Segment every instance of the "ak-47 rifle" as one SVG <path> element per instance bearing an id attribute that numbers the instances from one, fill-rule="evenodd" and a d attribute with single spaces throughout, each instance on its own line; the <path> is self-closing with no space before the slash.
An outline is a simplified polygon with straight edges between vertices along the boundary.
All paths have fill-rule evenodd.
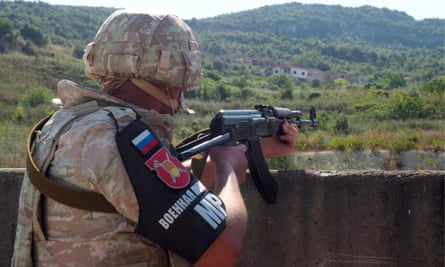
<path id="1" fill-rule="evenodd" d="M 262 198 L 269 204 L 275 203 L 277 195 L 277 186 L 276 182 L 270 173 L 262 152 L 260 144 L 260 137 L 265 137 L 279 134 L 281 130 L 280 126 L 285 121 L 296 124 L 299 128 L 304 127 L 317 127 L 319 123 L 316 117 L 316 111 L 314 107 L 310 107 L 310 120 L 302 119 L 302 112 L 297 110 L 293 111 L 287 108 L 276 107 L 264 105 L 256 105 L 254 110 L 222 110 L 218 111 L 211 121 L 210 128 L 200 132 L 184 140 L 176 147 L 178 154 L 178 158 L 182 161 L 186 160 L 196 154 L 207 151 L 211 147 L 217 145 L 227 145 L 239 143 L 244 143 L 248 148 L 247 154 L 248 166 L 255 185 Z"/>

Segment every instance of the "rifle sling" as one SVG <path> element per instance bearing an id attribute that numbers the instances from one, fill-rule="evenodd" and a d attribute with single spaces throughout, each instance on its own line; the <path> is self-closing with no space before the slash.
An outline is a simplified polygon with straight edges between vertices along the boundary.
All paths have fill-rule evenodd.
<path id="1" fill-rule="evenodd" d="M 269 171 L 268 166 L 264 159 L 259 137 L 252 138 L 248 141 L 249 145 L 247 153 L 248 166 L 253 180 L 256 186 L 257 190 L 267 204 L 273 204 L 276 202 L 277 194 L 277 184 L 275 180 Z"/>
<path id="2" fill-rule="evenodd" d="M 42 129 L 45 123 L 49 120 L 51 116 L 47 116 L 35 125 L 28 137 L 27 142 L 27 146 L 26 169 L 29 177 L 32 183 L 41 193 L 50 198 L 63 204 L 76 208 L 90 211 L 112 213 L 116 212 L 115 208 L 108 202 L 104 196 L 99 193 L 90 191 L 86 191 L 73 188 L 69 188 L 53 181 L 41 173 L 39 169 L 33 160 L 31 155 L 32 145 L 37 135 L 37 132 Z"/>

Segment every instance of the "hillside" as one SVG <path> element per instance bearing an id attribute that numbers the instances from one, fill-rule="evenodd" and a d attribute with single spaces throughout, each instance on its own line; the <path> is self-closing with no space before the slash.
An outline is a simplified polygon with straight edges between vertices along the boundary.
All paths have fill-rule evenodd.
<path id="1" fill-rule="evenodd" d="M 444 32 L 445 20 L 433 19 L 418 21 L 402 12 L 368 6 L 364 6 L 357 8 L 327 5 L 312 4 L 289 3 L 280 5 L 272 5 L 252 10 L 209 18 L 189 21 L 190 26 L 197 31 L 228 32 L 269 33 L 283 37 L 291 38 L 293 37 L 305 39 L 316 38 L 323 41 L 338 40 L 347 40 L 351 38 L 355 40 L 368 42 L 379 45 L 397 45 L 401 46 L 435 48 L 444 45 Z"/>
<path id="2" fill-rule="evenodd" d="M 194 30 L 200 42 L 205 70 L 225 76 L 236 75 L 246 69 L 259 74 L 263 68 L 284 65 L 318 69 L 322 71 L 336 71 L 362 77 L 369 84 L 385 87 L 389 76 L 405 77 L 415 84 L 445 75 L 444 34 L 445 20 L 429 19 L 418 21 L 402 12 L 368 6 L 353 8 L 339 6 L 312 4 L 290 3 L 286 4 L 265 6 L 260 8 L 203 19 L 192 19 L 187 22 Z M 0 1 L 0 52 L 7 53 L 18 51 L 29 55 L 43 57 L 69 57 L 81 58 L 85 44 L 93 39 L 97 29 L 106 17 L 116 9 L 112 8 L 50 5 L 43 2 Z"/>
<path id="3" fill-rule="evenodd" d="M 296 3 L 272 5 L 251 10 L 202 19 L 194 19 L 186 21 L 194 30 L 200 41 L 206 69 L 213 69 L 226 75 L 229 70 L 238 71 L 240 65 L 258 70 L 262 67 L 285 64 L 319 69 L 323 71 L 336 70 L 366 77 L 367 81 L 374 83 L 379 81 L 386 73 L 397 72 L 405 76 L 410 76 L 417 80 L 427 80 L 444 74 L 444 32 L 445 20 L 433 19 L 417 21 L 405 13 L 367 6 L 356 8 L 326 5 L 311 5 Z M 28 26 L 42 36 L 37 43 L 58 45 L 70 50 L 73 55 L 79 58 L 85 45 L 93 39 L 98 27 L 114 9 L 101 7 L 82 7 L 50 5 L 42 2 L 0 1 L 0 27 L 10 24 L 13 38 L 0 37 L 0 51 L 10 51 L 16 49 L 34 55 L 33 47 L 19 35 Z"/>
<path id="4" fill-rule="evenodd" d="M 347 152 L 384 149 L 396 153 L 413 149 L 445 151 L 443 134 L 445 130 L 445 66 L 443 29 L 445 21 L 436 19 L 417 21 L 404 13 L 371 7 L 349 8 L 321 5 L 292 4 L 276 5 L 203 19 L 186 21 L 195 30 L 203 55 L 203 83 L 195 90 L 186 94 L 187 102 L 200 116 L 178 116 L 175 120 L 179 130 L 174 134 L 177 141 L 207 126 L 215 111 L 222 108 L 248 108 L 261 103 L 308 111 L 311 105 L 317 108 L 320 127 L 314 131 L 302 131 L 295 149 L 302 151 L 338 150 Z M 0 152 L 0 167 L 22 166 L 25 140 L 31 126 L 46 114 L 52 111 L 51 98 L 55 96 L 56 83 L 61 79 L 69 79 L 90 87 L 99 87 L 98 83 L 85 77 L 81 58 L 85 45 L 92 40 L 100 24 L 115 9 L 99 7 L 56 6 L 38 2 L 0 1 Z M 338 75 L 322 83 L 318 78 L 304 81 L 288 75 L 263 75 L 262 69 L 289 66 L 317 69 L 327 73 L 335 72 L 364 78 L 364 83 L 356 83 Z M 287 162 L 278 160 L 275 167 Z"/>
<path id="5" fill-rule="evenodd" d="M 100 25 L 115 9 L 102 7 L 98 8 L 85 7 L 61 6 L 47 4 L 43 2 L 5 1 L 0 1 L 0 19 L 6 19 L 10 21 L 14 29 L 18 31 L 25 25 L 31 25 L 39 29 L 49 38 L 51 43 L 69 47 L 73 46 L 80 43 L 84 44 L 92 39 Z"/>
<path id="6" fill-rule="evenodd" d="M 445 20 L 435 19 L 429 19 L 417 21 L 406 13 L 368 6 L 356 8 L 328 5 L 294 3 L 266 6 L 256 9 L 208 18 L 188 20 L 188 24 L 197 32 L 207 31 L 220 32 L 271 33 L 278 36 L 291 38 L 295 37 L 305 39 L 316 38 L 324 41 L 348 38 L 369 42 L 380 45 L 398 45 L 412 47 L 436 48 L 443 45 Z M 91 40 L 100 24 L 115 9 L 102 7 L 64 6 L 50 5 L 42 2 L 0 1 L 0 18 L 6 18 L 11 21 L 15 29 L 19 29 L 26 24 L 32 25 L 40 29 L 56 43 L 66 44 L 65 39 L 71 45 L 75 42 L 87 42 Z"/>

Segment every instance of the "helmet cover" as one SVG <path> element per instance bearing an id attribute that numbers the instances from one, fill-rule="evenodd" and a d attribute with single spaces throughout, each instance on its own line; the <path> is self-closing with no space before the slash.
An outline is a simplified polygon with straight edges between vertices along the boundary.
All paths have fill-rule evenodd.
<path id="1" fill-rule="evenodd" d="M 88 44 L 83 57 L 85 65 L 85 74 L 92 79 L 101 79 L 108 75 L 124 78 L 133 78 L 142 79 L 157 84 L 161 84 L 184 91 L 188 91 L 199 85 L 202 78 L 201 69 L 201 51 L 192 31 L 187 24 L 175 15 L 167 14 L 157 14 L 144 10 L 127 10 L 115 11 L 100 27 L 93 42 Z"/>

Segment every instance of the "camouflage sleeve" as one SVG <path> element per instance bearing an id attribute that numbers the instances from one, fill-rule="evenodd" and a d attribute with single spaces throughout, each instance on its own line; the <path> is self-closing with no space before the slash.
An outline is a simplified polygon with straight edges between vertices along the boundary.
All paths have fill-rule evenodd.
<path id="1" fill-rule="evenodd" d="M 49 174 L 53 178 L 80 188 L 101 193 L 116 209 L 130 224 L 124 227 L 133 227 L 138 223 L 140 208 L 133 187 L 122 160 L 116 142 L 116 128 L 115 119 L 119 128 L 123 128 L 130 122 L 135 120 L 135 113 L 129 108 L 108 106 L 77 120 L 60 136 L 56 153 L 52 162 Z M 77 216 L 75 221 L 84 220 L 84 224 L 89 224 L 83 216 L 94 216 L 95 228 L 109 226 L 109 221 L 112 216 L 116 224 L 125 225 L 121 217 L 102 214 L 88 214 L 81 212 L 68 211 Z M 60 222 L 52 219 L 48 221 L 51 236 L 57 238 L 66 234 L 58 230 L 63 223 L 67 229 L 73 228 L 74 222 Z M 63 205 L 51 202 L 51 218 L 55 218 L 59 210 L 67 211 Z"/>
<path id="2" fill-rule="evenodd" d="M 89 180 L 92 186 L 92 190 L 100 192 L 116 209 L 120 214 L 134 222 L 137 222 L 139 209 L 138 208 L 137 200 L 130 181 L 128 177 L 118 151 L 115 140 L 116 129 L 113 122 L 111 121 L 97 124 L 89 128 L 84 140 L 84 145 L 82 146 L 80 168 L 82 172 L 82 177 Z"/>

